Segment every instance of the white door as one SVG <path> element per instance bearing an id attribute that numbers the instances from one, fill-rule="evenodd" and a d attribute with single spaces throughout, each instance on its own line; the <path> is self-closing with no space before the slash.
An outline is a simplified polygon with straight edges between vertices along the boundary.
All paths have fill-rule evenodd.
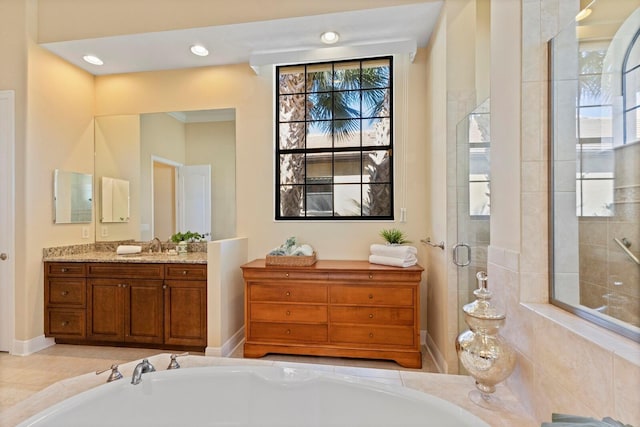
<path id="1" fill-rule="evenodd" d="M 14 231 L 15 218 L 14 213 L 14 158 L 15 134 L 14 91 L 0 91 L 0 351 L 11 351 L 12 344 L 14 337 L 14 281 L 15 267 L 14 258 L 15 254 Z"/>
<path id="2" fill-rule="evenodd" d="M 191 165 L 179 167 L 179 202 L 181 214 L 180 217 L 180 232 L 190 231 L 201 233 L 211 233 L 211 165 Z"/>

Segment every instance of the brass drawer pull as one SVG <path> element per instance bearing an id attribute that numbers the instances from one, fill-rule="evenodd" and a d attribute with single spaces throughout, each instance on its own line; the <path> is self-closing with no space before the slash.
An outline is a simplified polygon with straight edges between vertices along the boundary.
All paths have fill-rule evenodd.
<path id="1" fill-rule="evenodd" d="M 68 269 L 66 268 L 61 268 L 61 272 L 64 273 L 68 272 Z"/>
<path id="2" fill-rule="evenodd" d="M 372 312 L 370 315 L 369 313 L 369 317 L 371 320 L 374 316 Z"/>
<path id="3" fill-rule="evenodd" d="M 65 290 L 61 292 L 62 297 L 63 296 L 67 296 L 69 293 L 69 291 Z"/>
<path id="4" fill-rule="evenodd" d="M 369 279 L 373 279 L 373 274 L 369 274 Z"/>
<path id="5" fill-rule="evenodd" d="M 372 332 L 369 333 L 369 338 L 373 338 L 373 336 L 374 336 Z"/>
<path id="6" fill-rule="evenodd" d="M 183 270 L 182 273 L 182 275 L 187 275 L 187 270 Z"/>
<path id="7" fill-rule="evenodd" d="M 291 314 L 291 313 L 288 309 L 286 312 L 287 317 L 288 316 L 292 315 Z"/>
<path id="8" fill-rule="evenodd" d="M 288 297 L 291 296 L 291 292 L 290 291 L 286 291 L 285 295 Z"/>
<path id="9" fill-rule="evenodd" d="M 373 294 L 369 294 L 368 297 L 369 299 L 373 299 Z"/>
<path id="10" fill-rule="evenodd" d="M 292 334 L 291 333 L 291 330 L 289 329 L 287 329 L 285 333 L 288 335 Z"/>
<path id="11" fill-rule="evenodd" d="M 289 272 L 285 273 L 285 277 L 289 278 L 287 277 L 289 277 L 289 273 L 287 273 Z"/>
<path id="12" fill-rule="evenodd" d="M 65 327 L 65 326 L 69 325 L 69 321 L 62 321 L 61 324 L 61 326 Z"/>

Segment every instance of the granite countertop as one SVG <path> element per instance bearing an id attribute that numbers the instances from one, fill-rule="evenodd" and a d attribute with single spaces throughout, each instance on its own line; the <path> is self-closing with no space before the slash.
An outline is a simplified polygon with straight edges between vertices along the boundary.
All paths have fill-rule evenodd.
<path id="1" fill-rule="evenodd" d="M 43 257 L 43 261 L 48 262 L 107 262 L 130 263 L 186 263 L 207 264 L 207 252 L 189 252 L 183 255 L 171 255 L 165 252 L 161 253 L 143 253 L 128 255 L 118 255 L 114 252 L 92 251 L 82 253 L 68 254 L 48 255 Z"/>

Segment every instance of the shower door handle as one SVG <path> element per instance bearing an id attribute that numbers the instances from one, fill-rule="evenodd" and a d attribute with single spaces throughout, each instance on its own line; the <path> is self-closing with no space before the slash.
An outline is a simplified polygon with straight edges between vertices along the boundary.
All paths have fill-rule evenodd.
<path id="1" fill-rule="evenodd" d="M 468 244 L 464 243 L 459 243 L 454 246 L 452 251 L 453 259 L 453 263 L 457 266 L 461 267 L 468 266 L 471 262 L 471 248 Z M 466 248 L 467 252 L 467 259 L 465 262 L 461 262 L 459 258 L 459 249 L 462 247 Z"/>

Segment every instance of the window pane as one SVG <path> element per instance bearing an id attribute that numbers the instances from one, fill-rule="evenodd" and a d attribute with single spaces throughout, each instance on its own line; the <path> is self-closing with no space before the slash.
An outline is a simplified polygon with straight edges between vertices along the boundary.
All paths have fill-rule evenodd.
<path id="1" fill-rule="evenodd" d="M 361 216 L 361 187 L 359 184 L 355 185 L 350 184 L 342 185 L 334 185 L 335 197 L 335 215 L 340 216 Z"/>
<path id="2" fill-rule="evenodd" d="M 360 118 L 360 91 L 342 91 L 334 93 L 334 100 L 333 111 L 335 119 L 341 119 Z"/>
<path id="3" fill-rule="evenodd" d="M 334 159 L 335 164 L 334 175 L 334 181 L 336 184 L 341 183 L 360 183 L 362 178 L 361 173 L 362 169 L 361 162 L 361 155 L 359 151 L 355 152 L 336 153 Z"/>
<path id="4" fill-rule="evenodd" d="M 391 137 L 391 124 L 390 119 L 386 118 L 381 119 L 370 119 L 365 121 L 364 124 L 362 146 L 388 146 L 391 142 L 390 135 Z"/>
<path id="5" fill-rule="evenodd" d="M 301 121 L 304 120 L 305 114 L 305 95 L 281 95 L 279 98 L 279 122 Z"/>
<path id="6" fill-rule="evenodd" d="M 335 130 L 335 147 L 347 147 L 358 146 L 360 145 L 361 127 L 361 121 L 357 119 L 355 120 L 337 120 L 334 122 Z"/>
<path id="7" fill-rule="evenodd" d="M 365 152 L 362 154 L 363 176 L 363 182 L 380 183 L 391 183 L 391 160 L 388 150 L 376 150 L 374 151 Z"/>
<path id="8" fill-rule="evenodd" d="M 363 61 L 362 66 L 362 88 L 379 88 L 390 87 L 390 59 L 377 59 L 373 60 Z"/>
<path id="9" fill-rule="evenodd" d="M 332 187 L 329 183 L 324 185 L 307 185 L 307 198 L 306 202 L 307 206 L 307 216 L 333 216 L 333 195 L 331 191 Z"/>
<path id="10" fill-rule="evenodd" d="M 279 127 L 279 145 L 280 149 L 287 149 L 304 148 L 305 140 L 305 126 L 304 122 L 295 122 L 291 123 L 281 123 Z"/>
<path id="11" fill-rule="evenodd" d="M 303 205 L 302 203 L 304 195 L 304 187 L 300 185 L 285 185 L 280 187 L 280 215 L 286 217 L 298 217 L 303 216 Z"/>
<path id="12" fill-rule="evenodd" d="M 279 91 L 281 94 L 302 93 L 304 92 L 304 83 L 305 81 L 304 66 L 294 66 L 290 67 L 283 67 L 279 69 Z"/>
<path id="13" fill-rule="evenodd" d="M 487 180 L 490 173 L 490 147 L 475 147 L 469 149 L 469 167 L 470 181 L 472 176 L 483 176 L 482 180 Z"/>
<path id="14" fill-rule="evenodd" d="M 640 105 L 640 67 L 633 70 L 624 74 L 625 84 L 625 109 L 629 109 Z"/>
<path id="15" fill-rule="evenodd" d="M 332 118 L 332 93 L 312 93 L 307 96 L 307 120 L 327 120 Z"/>
<path id="16" fill-rule="evenodd" d="M 635 109 L 625 113 L 625 120 L 626 128 L 625 139 L 626 143 L 631 143 L 640 140 L 640 109 Z"/>
<path id="17" fill-rule="evenodd" d="M 320 178 L 324 179 L 324 182 L 331 183 L 331 179 L 333 174 L 333 165 L 332 163 L 333 159 L 331 153 L 308 153 L 306 161 L 307 161 L 306 168 L 307 183 L 316 181 Z"/>
<path id="18" fill-rule="evenodd" d="M 343 63 L 335 64 L 334 69 L 334 90 L 361 89 L 360 78 L 360 62 L 349 62 L 347 63 Z"/>
<path id="19" fill-rule="evenodd" d="M 318 92 L 331 90 L 332 86 L 332 64 L 327 64 L 311 65 L 307 66 L 307 92 Z"/>
<path id="20" fill-rule="evenodd" d="M 333 121 L 318 121 L 316 122 L 308 122 L 307 129 L 307 137 L 306 148 L 314 148 L 331 147 L 332 145 Z"/>
<path id="21" fill-rule="evenodd" d="M 280 154 L 280 184 L 299 184 L 304 183 L 305 176 L 304 163 L 304 154 Z"/>
<path id="22" fill-rule="evenodd" d="M 582 107 L 578 109 L 579 113 L 578 130 L 580 139 L 601 138 L 612 138 L 612 108 L 608 106 L 598 106 L 596 107 Z"/>
<path id="23" fill-rule="evenodd" d="M 389 98 L 390 94 L 389 89 L 374 89 L 362 91 L 362 117 L 388 117 L 390 112 L 389 105 Z"/>
<path id="24" fill-rule="evenodd" d="M 591 106 L 609 104 L 611 101 L 609 92 L 605 91 L 602 87 L 602 76 L 600 75 L 579 76 L 579 106 Z"/>
<path id="25" fill-rule="evenodd" d="M 588 74 L 601 74 L 603 70 L 603 61 L 607 50 L 607 46 L 597 42 L 595 43 L 584 43 L 580 44 L 580 49 L 578 59 L 579 70 L 581 75 Z"/>
<path id="26" fill-rule="evenodd" d="M 363 216 L 392 216 L 391 199 L 391 188 L 390 184 L 365 184 L 363 187 Z"/>

